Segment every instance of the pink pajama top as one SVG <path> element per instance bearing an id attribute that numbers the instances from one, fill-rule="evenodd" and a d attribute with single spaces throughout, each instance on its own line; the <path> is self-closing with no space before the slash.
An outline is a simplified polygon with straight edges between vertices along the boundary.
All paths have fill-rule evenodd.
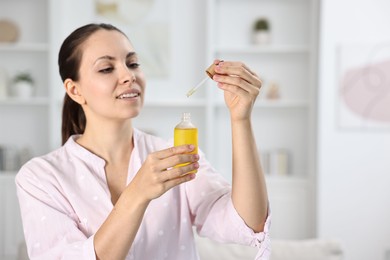
<path id="1" fill-rule="evenodd" d="M 113 208 L 105 174 L 105 161 L 76 143 L 77 136 L 72 136 L 62 147 L 44 156 L 32 159 L 21 168 L 16 178 L 16 183 L 28 252 L 30 259 L 96 259 L 93 242 L 95 234 Z M 231 198 L 231 185 L 219 174 L 214 170 L 201 153 L 200 166 L 196 178 L 192 181 L 173 188 L 150 203 L 145 213 L 140 227 L 126 259 L 155 260 L 159 259 L 182 260 L 199 260 L 193 235 L 193 225 L 199 235 L 208 237 L 216 241 L 248 245 L 259 249 L 256 259 L 268 259 L 270 252 L 269 226 L 271 221 L 268 216 L 264 231 L 256 234 L 246 225 L 233 206 Z M 129 163 L 127 183 L 132 180 L 149 153 L 171 147 L 172 143 L 134 129 L 134 146 Z"/>

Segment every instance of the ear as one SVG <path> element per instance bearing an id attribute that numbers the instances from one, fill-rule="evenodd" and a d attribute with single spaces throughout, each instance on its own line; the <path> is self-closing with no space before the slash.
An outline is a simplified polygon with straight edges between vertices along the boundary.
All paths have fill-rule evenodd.
<path id="1" fill-rule="evenodd" d="M 69 78 L 64 81 L 64 86 L 65 90 L 71 99 L 81 105 L 85 104 L 86 102 L 79 88 L 78 84 L 71 79 L 70 80 Z"/>

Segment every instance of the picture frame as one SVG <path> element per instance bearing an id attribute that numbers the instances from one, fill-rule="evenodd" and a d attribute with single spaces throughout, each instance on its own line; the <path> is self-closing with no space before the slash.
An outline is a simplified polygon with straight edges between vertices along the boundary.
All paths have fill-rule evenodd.
<path id="1" fill-rule="evenodd" d="M 390 74 L 387 72 L 390 71 L 390 43 L 375 43 L 371 44 L 342 44 L 337 47 L 337 81 L 336 102 L 336 113 L 337 127 L 342 130 L 370 131 L 375 130 L 386 131 L 390 130 Z"/>

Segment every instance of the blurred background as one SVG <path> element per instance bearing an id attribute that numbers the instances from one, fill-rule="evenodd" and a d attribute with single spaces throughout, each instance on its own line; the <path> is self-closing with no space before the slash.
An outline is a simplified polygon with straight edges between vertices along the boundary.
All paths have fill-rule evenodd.
<path id="1" fill-rule="evenodd" d="M 140 56 L 140 62 L 147 78 L 147 89 L 144 109 L 135 122 L 136 127 L 168 139 L 172 138 L 174 126 L 179 122 L 182 112 L 190 112 L 194 123 L 198 126 L 200 146 L 211 163 L 231 182 L 231 171 L 229 117 L 223 102 L 223 97 L 211 80 L 190 97 L 186 96 L 187 91 L 206 77 L 205 70 L 215 58 L 242 61 L 261 77 L 264 85 L 253 111 L 253 125 L 266 175 L 273 218 L 271 236 L 275 240 L 297 241 L 311 239 L 331 239 L 340 242 L 344 259 L 353 260 L 367 259 L 390 260 L 390 252 L 390 112 L 390 1 L 384 0 L 169 0 L 0 0 L 0 259 L 17 259 L 23 235 L 15 189 L 14 178 L 20 166 L 32 157 L 41 155 L 59 147 L 62 100 L 64 92 L 58 72 L 57 56 L 60 45 L 67 35 L 79 26 L 92 22 L 105 22 L 114 24 L 127 34 Z"/>

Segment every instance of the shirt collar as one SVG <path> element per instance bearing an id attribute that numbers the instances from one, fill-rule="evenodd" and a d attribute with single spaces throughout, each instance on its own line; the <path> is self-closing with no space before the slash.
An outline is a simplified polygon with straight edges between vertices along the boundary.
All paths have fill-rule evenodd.
<path id="1" fill-rule="evenodd" d="M 102 167 L 104 167 L 106 163 L 105 164 L 105 160 L 93 153 L 88 150 L 76 142 L 76 140 L 82 135 L 72 135 L 67 141 L 64 146 L 68 150 L 75 155 L 83 160 L 87 160 L 97 164 L 98 165 Z"/>

